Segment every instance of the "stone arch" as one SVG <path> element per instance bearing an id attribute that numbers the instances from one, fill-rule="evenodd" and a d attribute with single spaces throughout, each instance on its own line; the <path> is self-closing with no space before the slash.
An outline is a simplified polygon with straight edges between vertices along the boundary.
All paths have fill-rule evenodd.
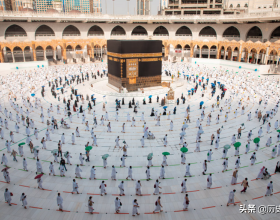
<path id="1" fill-rule="evenodd" d="M 4 33 L 5 39 L 6 39 L 10 37 L 27 37 L 27 34 L 25 30 L 20 26 L 16 24 L 12 24 L 14 25 L 10 25 L 5 31 L 5 35 Z"/>
<path id="2" fill-rule="evenodd" d="M 216 60 L 218 51 L 217 48 L 218 48 L 217 45 L 212 45 L 210 48 L 209 55 L 211 56 L 208 58 L 215 58 Z"/>
<path id="3" fill-rule="evenodd" d="M 32 48 L 29 46 L 25 46 L 23 52 L 24 50 L 24 60 L 25 62 L 29 61 L 33 61 L 34 59 L 33 60 Z"/>
<path id="4" fill-rule="evenodd" d="M 199 45 L 198 44 L 194 44 L 196 45 L 193 45 L 193 57 L 196 58 L 201 58 L 201 49 Z"/>
<path id="5" fill-rule="evenodd" d="M 177 30 L 175 34 L 175 36 L 192 36 L 192 31 L 187 26 L 183 26 L 178 29 Z"/>
<path id="6" fill-rule="evenodd" d="M 246 40 L 252 40 L 250 41 L 256 40 L 254 41 L 261 40 L 262 40 L 262 35 L 263 37 L 261 29 L 257 26 L 253 26 L 255 27 L 250 28 L 248 32 L 247 31 Z"/>
<path id="7" fill-rule="evenodd" d="M 14 46 L 12 53 L 13 51 L 13 57 L 14 55 L 15 62 L 24 62 L 23 53 L 23 49 L 21 47 L 17 46 L 15 48 Z"/>
<path id="8" fill-rule="evenodd" d="M 69 25 L 65 27 L 62 33 L 62 37 L 64 38 L 67 37 L 76 36 L 74 37 L 78 36 L 81 36 L 80 30 L 75 26 L 73 25 Z"/>
<path id="9" fill-rule="evenodd" d="M 279 26 L 273 30 L 270 36 L 270 40 L 276 41 L 280 39 L 280 26 Z"/>
<path id="10" fill-rule="evenodd" d="M 75 51 L 79 50 L 83 50 L 81 46 L 79 44 L 75 46 Z"/>
<path id="11" fill-rule="evenodd" d="M 147 36 L 148 34 L 147 30 L 142 26 L 138 25 L 140 26 L 136 26 L 133 30 L 131 34 L 131 35 L 138 36 Z"/>
<path id="12" fill-rule="evenodd" d="M 223 33 L 223 37 L 232 40 L 230 39 L 238 38 L 239 40 L 240 36 L 240 32 L 236 27 L 232 26 L 228 27 Z"/>
<path id="13" fill-rule="evenodd" d="M 209 56 L 209 49 L 208 45 L 203 45 L 201 48 L 201 57 L 204 58 L 208 58 Z"/>
<path id="14" fill-rule="evenodd" d="M 36 29 L 35 34 L 35 39 L 37 39 L 41 37 L 47 37 L 45 38 L 55 37 L 55 33 L 52 28 L 47 25 L 41 25 Z"/>
<path id="15" fill-rule="evenodd" d="M 66 51 L 73 51 L 74 49 L 72 45 L 67 45 L 66 47 Z"/>
<path id="16" fill-rule="evenodd" d="M 88 31 L 87 37 L 88 36 L 104 36 L 104 32 L 102 28 L 101 27 L 97 25 L 93 25 Z"/>
<path id="17" fill-rule="evenodd" d="M 259 51 L 258 60 L 258 64 L 264 64 L 264 60 L 266 52 L 266 49 L 262 49 Z"/>
<path id="18" fill-rule="evenodd" d="M 4 46 L 3 45 L 2 52 L 4 56 L 4 61 L 7 62 L 13 62 L 13 58 L 12 49 L 11 51 L 10 47 Z"/>
<path id="19" fill-rule="evenodd" d="M 166 28 L 163 26 L 159 26 L 154 30 L 153 35 L 154 36 L 169 36 L 169 32 L 168 32 L 167 28 Z"/>
<path id="20" fill-rule="evenodd" d="M 274 60 L 277 58 L 278 54 L 278 52 L 274 49 L 273 49 L 269 51 L 269 55 L 268 59 L 267 64 L 277 64 L 277 60 Z"/>
<path id="21" fill-rule="evenodd" d="M 53 61 L 54 53 L 54 47 L 50 45 L 48 45 L 45 50 L 47 60 Z"/>
<path id="22" fill-rule="evenodd" d="M 225 52 L 226 54 L 225 46 L 221 46 L 219 50 L 219 55 L 218 59 L 225 59 Z"/>
<path id="23" fill-rule="evenodd" d="M 41 61 L 45 59 L 45 51 L 43 47 L 42 46 L 38 46 L 35 48 L 35 52 L 37 61 Z"/>
<path id="24" fill-rule="evenodd" d="M 241 61 L 247 63 L 245 62 L 249 61 L 248 55 L 249 57 L 249 51 L 247 47 L 243 47 L 242 50 L 241 57 Z"/>
<path id="25" fill-rule="evenodd" d="M 101 57 L 101 46 L 99 44 L 95 44 L 94 47 L 94 58 L 96 59 L 100 59 Z"/>
<path id="26" fill-rule="evenodd" d="M 211 37 L 215 37 L 217 36 L 216 32 L 214 28 L 210 26 L 205 26 L 207 27 L 202 28 L 199 33 L 199 36 L 202 37 L 207 37 L 205 36 Z"/>
<path id="27" fill-rule="evenodd" d="M 256 59 L 255 61 L 257 54 L 257 49 L 253 48 L 252 47 L 249 53 L 249 62 L 253 64 L 257 63 L 256 62 Z"/>
<path id="28" fill-rule="evenodd" d="M 111 36 L 122 35 L 126 35 L 126 30 L 125 32 L 124 28 L 119 25 L 118 25 L 114 27 L 111 32 Z"/>

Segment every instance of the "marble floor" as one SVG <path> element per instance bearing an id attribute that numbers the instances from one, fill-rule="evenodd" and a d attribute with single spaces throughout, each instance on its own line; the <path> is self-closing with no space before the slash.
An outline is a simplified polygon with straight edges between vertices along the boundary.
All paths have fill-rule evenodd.
<path id="1" fill-rule="evenodd" d="M 97 137 L 98 147 L 94 146 L 90 153 L 90 162 L 84 162 L 85 166 L 81 166 L 83 179 L 76 179 L 79 185 L 80 194 L 71 194 L 72 188 L 72 180 L 75 176 L 75 164 L 79 163 L 79 153 L 85 154 L 84 146 L 88 142 L 92 143 L 90 132 L 85 130 L 85 126 L 82 122 L 81 113 L 79 119 L 74 112 L 72 124 L 61 110 L 62 115 L 57 115 L 56 108 L 58 104 L 64 109 L 64 104 L 53 97 L 46 82 L 46 88 L 45 98 L 41 97 L 40 90 L 36 93 L 36 97 L 41 98 L 41 103 L 44 109 L 45 122 L 48 118 L 46 114 L 51 102 L 54 106 L 54 110 L 51 114 L 58 120 L 64 117 L 70 125 L 70 129 L 60 128 L 51 134 L 51 141 L 47 141 L 47 150 L 42 150 L 40 141 L 45 134 L 47 126 L 41 123 L 40 114 L 40 109 L 36 109 L 30 115 L 39 131 L 39 141 L 35 138 L 31 128 L 31 138 L 35 146 L 40 146 L 39 157 L 46 175 L 42 176 L 44 190 L 39 190 L 35 179 L 36 165 L 28 146 L 24 145 L 24 155 L 28 164 L 28 172 L 23 170 L 22 157 L 17 157 L 18 162 L 13 161 L 5 146 L 5 141 L 9 139 L 9 132 L 14 130 L 15 121 L 9 120 L 9 131 L 4 129 L 5 135 L 4 140 L 0 140 L 1 147 L 0 152 L 7 154 L 11 183 L 7 184 L 1 174 L 0 181 L 0 219 L 22 219 L 53 219 L 113 219 L 117 220 L 134 218 L 141 219 L 226 219 L 230 220 L 255 219 L 280 219 L 276 211 L 265 214 L 258 213 L 258 206 L 275 205 L 279 207 L 280 201 L 280 190 L 279 173 L 274 175 L 268 180 L 255 180 L 262 166 L 267 167 L 270 173 L 274 174 L 275 165 L 280 157 L 271 159 L 271 151 L 277 140 L 277 133 L 274 128 L 274 123 L 279 117 L 279 112 L 270 121 L 272 126 L 268 134 L 265 126 L 254 117 L 257 108 L 264 112 L 275 107 L 276 103 L 274 99 L 269 99 L 267 107 L 257 104 L 261 94 L 256 94 L 255 101 L 243 102 L 245 106 L 245 114 L 241 116 L 241 108 L 236 119 L 233 110 L 237 109 L 240 96 L 235 96 L 232 102 L 232 110 L 229 116 L 228 122 L 224 122 L 224 112 L 218 125 L 215 120 L 218 113 L 218 107 L 212 114 L 212 121 L 210 126 L 206 126 L 207 116 L 210 112 L 212 104 L 216 104 L 216 98 L 209 98 L 209 87 L 205 96 L 201 98 L 201 88 L 183 104 L 176 105 L 178 113 L 170 115 L 174 123 L 174 131 L 169 131 L 170 120 L 165 116 L 161 116 L 161 126 L 155 126 L 156 122 L 150 114 L 152 108 L 161 113 L 164 109 L 155 101 L 158 93 L 160 100 L 166 95 L 166 88 L 159 89 L 153 93 L 152 103 L 148 103 L 149 91 L 142 93 L 117 94 L 107 86 L 107 77 L 96 83 L 91 77 L 89 81 L 74 86 L 80 95 L 95 94 L 96 104 L 94 108 L 99 125 L 93 130 Z M 232 146 L 228 153 L 229 166 L 227 171 L 223 173 L 222 158 L 223 146 L 231 143 L 231 138 L 243 122 L 246 128 L 242 131 L 240 151 L 241 165 L 237 183 L 241 183 L 246 176 L 249 181 L 249 188 L 245 194 L 239 192 L 244 188 L 239 184 L 231 186 L 231 180 L 235 165 L 234 147 Z M 187 105 L 190 105 L 191 122 L 186 130 L 185 142 L 187 141 L 189 150 L 186 155 L 186 162 L 191 164 L 191 171 L 192 177 L 187 177 L 187 187 L 190 203 L 188 211 L 183 211 L 184 194 L 181 193 L 181 185 L 185 172 L 185 165 L 181 165 L 181 156 L 179 139 Z M 56 149 L 63 132 L 67 142 L 62 146 L 63 152 L 70 151 L 72 166 L 67 165 L 66 177 L 59 177 L 58 163 L 54 163 L 56 176 L 49 176 L 49 164 L 54 158 L 50 150 Z M 153 195 L 155 181 L 159 176 L 162 160 L 162 152 L 170 152 L 167 161 L 169 166 L 165 167 L 165 179 L 160 179 L 163 212 L 152 215 L 158 195 Z M 250 159 L 255 146 L 251 140 L 251 149 L 248 154 L 244 154 L 248 131 L 253 130 L 252 138 L 256 137 L 260 126 L 263 126 L 263 135 L 260 141 L 260 148 L 257 152 L 257 160 L 254 166 L 250 166 Z M 204 101 L 205 111 L 205 118 L 202 123 L 204 132 L 202 135 L 201 152 L 194 152 L 196 144 L 195 140 L 197 132 L 196 121 L 200 116 L 199 102 Z M 202 175 L 202 162 L 207 159 L 207 152 L 211 147 L 213 151 L 212 160 L 208 165 L 207 173 L 212 173 L 213 181 L 211 189 L 207 189 L 207 175 Z M 142 149 L 140 140 L 143 134 L 143 122 L 140 121 L 142 112 L 145 112 L 145 121 L 150 131 L 154 133 L 156 140 L 145 140 L 145 147 Z M 121 162 L 122 150 L 114 147 L 116 136 L 120 136 L 120 145 L 125 140 L 128 145 L 128 155 L 125 168 L 120 167 Z M 111 133 L 107 133 L 107 126 L 100 126 L 100 119 L 103 114 L 102 107 L 104 94 L 106 97 L 106 111 L 108 111 L 112 129 Z M 119 193 L 118 184 L 124 179 L 125 196 L 121 197 L 122 206 L 120 214 L 115 214 L 115 198 Z M 133 166 L 133 176 L 135 180 L 141 180 L 143 196 L 135 196 L 135 181 L 127 180 L 128 166 Z M 175 95 L 176 99 L 195 85 L 181 78 L 182 86 L 175 87 Z M 18 144 L 26 139 L 25 127 L 20 124 L 20 132 L 15 135 L 15 143 L 10 147 L 18 152 Z M 218 151 L 210 143 L 210 138 L 220 127 L 222 131 Z M 16 113 L 5 96 L 1 98 L 2 109 L 1 116 L 5 120 L 4 107 L 15 116 Z M 153 166 L 151 170 L 151 181 L 146 181 L 147 154 L 153 153 Z M 115 99 L 125 97 L 125 103 L 119 111 L 119 121 L 115 122 Z M 13 193 L 12 207 L 5 203 L 3 194 L 6 187 Z M 249 205 L 255 205 L 256 209 L 255 213 L 240 213 L 240 204 Z M 137 114 L 133 113 L 133 109 L 128 107 L 128 103 L 133 97 L 141 104 Z M 63 205 L 65 212 L 60 213 L 55 200 L 59 191 L 64 201 Z M 132 202 L 136 197 L 138 201 L 140 216 L 132 217 Z M 235 198 L 236 206 L 226 206 L 230 191 L 236 189 Z M 264 197 L 267 185 L 272 179 L 275 195 L 268 197 Z M 95 215 L 88 214 L 87 200 L 91 194 L 93 198 Z M 107 185 L 107 196 L 100 196 L 99 186 L 103 179 Z M 19 199 L 22 192 L 27 195 L 28 209 L 24 209 Z M 81 137 L 76 137 L 76 144 L 72 146 L 71 135 L 79 126 Z M 225 100 L 234 95 L 225 81 L 228 90 L 224 99 L 219 103 L 223 108 Z M 90 130 L 93 125 L 92 111 L 85 110 L 86 118 L 90 124 Z M 96 168 L 96 174 L 97 180 L 89 180 L 90 170 L 93 164 Z M 116 165 L 117 173 L 117 181 L 111 180 L 111 166 Z M 127 122 L 127 112 L 136 119 L 136 127 L 131 127 L 131 122 Z M 103 168 L 102 155 L 109 154 L 107 170 Z M 273 144 L 269 147 L 265 146 L 266 141 L 271 135 Z M 163 137 L 168 133 L 168 144 L 164 148 Z M 174 104 L 167 104 L 167 111 L 173 112 Z M 122 123 L 126 123 L 126 133 L 121 133 Z M 252 120 L 247 122 L 247 116 L 248 112 L 252 112 Z M 66 87 L 67 97 L 71 93 L 70 88 Z M 145 96 L 147 104 L 142 106 L 142 101 Z M 210 83 L 216 80 L 210 76 Z M 257 82 L 258 76 L 251 77 Z M 224 77 L 216 79 L 223 82 Z M 269 79 L 273 85 L 272 75 Z M 260 74 L 259 80 L 265 77 Z M 87 109 L 87 101 L 83 106 Z M 218 89 L 216 95 L 222 92 Z M 274 79 L 280 78 L 274 75 Z M 21 101 L 16 102 L 21 105 Z M 94 87 L 89 86 L 93 83 Z"/>

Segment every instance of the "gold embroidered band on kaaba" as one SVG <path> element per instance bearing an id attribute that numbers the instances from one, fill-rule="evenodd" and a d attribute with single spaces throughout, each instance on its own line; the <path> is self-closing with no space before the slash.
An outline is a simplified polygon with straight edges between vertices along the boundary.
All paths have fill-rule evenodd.
<path id="1" fill-rule="evenodd" d="M 122 54 L 110 52 L 107 52 L 107 55 L 114 57 L 123 58 L 133 58 L 148 57 L 162 57 L 162 53 L 138 53 Z"/>

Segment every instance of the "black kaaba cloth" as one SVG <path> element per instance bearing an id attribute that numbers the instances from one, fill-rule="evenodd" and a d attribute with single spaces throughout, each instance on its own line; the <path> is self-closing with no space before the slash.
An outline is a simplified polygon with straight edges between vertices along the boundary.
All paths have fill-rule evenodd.
<path id="1" fill-rule="evenodd" d="M 162 53 L 162 40 L 108 40 L 107 43 L 108 67 L 108 82 L 118 88 L 122 87 L 127 88 L 128 91 L 135 91 L 139 88 L 149 87 L 154 86 L 161 86 Z"/>

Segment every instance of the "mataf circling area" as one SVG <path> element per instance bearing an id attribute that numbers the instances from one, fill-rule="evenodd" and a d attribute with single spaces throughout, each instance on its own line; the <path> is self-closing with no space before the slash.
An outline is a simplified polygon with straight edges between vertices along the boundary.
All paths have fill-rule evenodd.
<path id="1" fill-rule="evenodd" d="M 162 80 L 169 83 L 175 94 L 173 103 L 165 98 L 170 88 L 164 87 L 145 88 L 143 92 L 119 93 L 108 85 L 107 66 L 103 63 L 55 66 L 26 70 L 18 70 L 11 73 L 1 73 L 1 106 L 0 111 L 1 135 L 1 170 L 8 167 L 0 178 L 1 193 L 0 200 L 0 219 L 7 219 L 114 219 L 131 219 L 133 214 L 141 214 L 133 218 L 146 219 L 221 219 L 278 219 L 280 194 L 279 173 L 274 174 L 280 154 L 278 113 L 279 97 L 279 76 L 259 73 L 240 68 L 221 66 L 163 62 L 162 73 Z M 7 188 L 14 196 L 5 196 L 11 206 L 5 202 L 4 194 Z M 240 213 L 240 204 L 244 208 L 256 213 Z M 268 213 L 268 205 L 275 206 L 274 212 Z M 245 193 L 241 192 L 246 184 L 245 177 L 249 185 Z M 60 148 L 66 164 L 61 163 Z M 25 194 L 24 203 L 19 199 Z M 33 179 L 40 173 L 44 173 L 37 179 Z M 258 209 L 262 204 L 266 209 Z M 89 196 L 94 203 L 89 202 Z"/>

